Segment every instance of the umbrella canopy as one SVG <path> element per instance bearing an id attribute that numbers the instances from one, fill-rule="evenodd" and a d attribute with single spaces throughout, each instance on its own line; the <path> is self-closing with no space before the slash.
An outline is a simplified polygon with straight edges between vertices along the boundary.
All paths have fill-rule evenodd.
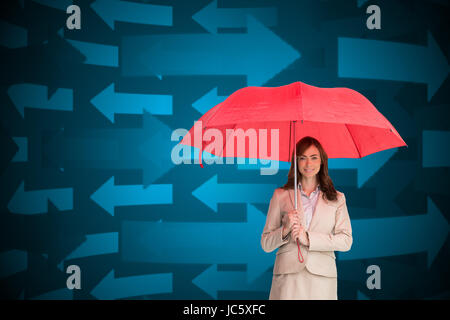
<path id="1" fill-rule="evenodd" d="M 225 156 L 277 160 L 290 162 L 294 143 L 292 135 L 293 125 L 296 132 L 296 142 L 305 136 L 311 136 L 319 140 L 330 158 L 360 158 L 379 151 L 407 145 L 393 126 L 375 107 L 370 101 L 357 91 L 347 88 L 320 88 L 300 82 L 295 82 L 291 84 L 277 87 L 246 87 L 238 90 L 229 96 L 226 100 L 212 108 L 200 118 L 202 130 L 195 132 L 193 126 L 180 143 L 196 147 L 202 150 L 211 142 L 194 136 L 204 133 L 208 129 L 213 128 L 220 131 L 223 138 L 221 150 L 212 149 L 206 150 L 217 156 Z M 227 150 L 230 133 L 227 129 L 236 131 L 241 128 L 245 133 L 255 129 L 258 138 L 266 128 L 267 138 L 266 143 L 271 144 L 270 130 L 278 129 L 278 152 L 274 154 L 260 154 L 258 147 L 256 156 L 247 142 L 244 153 L 238 154 L 236 142 L 233 146 L 234 150 Z"/>

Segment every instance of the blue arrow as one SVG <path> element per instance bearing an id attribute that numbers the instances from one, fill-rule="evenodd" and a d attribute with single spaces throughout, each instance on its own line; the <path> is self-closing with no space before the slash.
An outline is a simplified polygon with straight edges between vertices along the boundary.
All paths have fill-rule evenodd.
<path id="1" fill-rule="evenodd" d="M 54 8 L 55 9 L 66 11 L 68 6 L 72 5 L 72 0 L 33 0 L 33 1 L 45 6 Z"/>
<path id="2" fill-rule="evenodd" d="M 106 182 L 91 195 L 91 199 L 112 215 L 114 215 L 114 207 L 119 206 L 143 205 L 158 204 L 173 204 L 172 195 L 172 184 L 167 184 L 151 185 L 145 189 L 140 185 L 114 185 L 114 177 L 112 177 Z"/>
<path id="3" fill-rule="evenodd" d="M 121 49 L 121 70 L 123 76 L 184 75 L 247 75 L 247 84 L 258 86 L 264 84 L 294 61 L 300 57 L 299 53 L 253 17 L 248 16 L 248 33 L 240 34 L 174 34 L 143 36 L 131 36 L 123 37 Z M 264 68 L 261 68 L 261 61 L 264 61 Z"/>
<path id="4" fill-rule="evenodd" d="M 65 111 L 73 111 L 73 89 L 58 88 L 49 101 L 48 96 L 48 87 L 41 85 L 26 83 L 9 86 L 8 90 L 8 94 L 17 109 L 24 118 L 24 108 L 27 107 L 32 108 Z"/>
<path id="5" fill-rule="evenodd" d="M 428 100 L 430 100 L 447 77 L 450 68 L 446 59 L 432 35 L 429 31 L 428 36 L 428 47 L 385 41 L 348 38 L 338 37 L 338 73 L 339 77 L 367 79 L 375 79 L 412 82 L 421 83 L 427 83 L 428 87 Z"/>
<path id="6" fill-rule="evenodd" d="M 116 169 L 124 166 L 121 156 L 120 142 L 110 137 L 110 139 L 103 137 L 101 131 L 92 132 L 91 134 L 88 132 L 76 131 L 81 136 L 75 137 L 63 134 L 64 129 L 61 129 L 48 143 L 45 147 L 45 155 L 59 166 L 64 167 L 72 167 L 81 168 L 85 167 L 94 168 L 106 168 L 111 167 Z M 120 130 L 118 133 L 126 134 L 125 130 Z"/>
<path id="7" fill-rule="evenodd" d="M 369 155 L 359 159 L 353 159 L 349 158 L 341 159 L 329 159 L 328 166 L 329 169 L 357 169 L 358 184 L 358 188 L 360 188 L 377 172 L 382 168 L 397 151 L 397 148 L 392 148 Z M 262 171 L 269 168 L 271 164 L 262 164 L 259 162 L 256 164 L 238 164 L 238 170 L 260 170 Z M 281 170 L 290 170 L 290 162 L 278 161 L 278 167 L 273 164 L 277 161 L 273 161 L 272 168 L 277 167 Z"/>
<path id="8" fill-rule="evenodd" d="M 283 161 L 269 160 L 268 164 L 264 163 L 265 164 L 261 163 L 261 159 L 257 159 L 257 163 L 255 164 L 248 163 L 250 159 L 246 158 L 244 158 L 248 160 L 243 160 L 247 163 L 242 164 L 238 163 L 237 168 L 239 170 L 262 170 L 267 169 L 272 166 L 272 167 L 276 167 L 280 170 L 289 170 L 291 165 L 290 162 Z"/>
<path id="9" fill-rule="evenodd" d="M 18 150 L 11 161 L 14 162 L 24 162 L 28 161 L 28 138 L 26 137 L 13 137 L 14 142 L 15 142 L 18 147 Z"/>
<path id="10" fill-rule="evenodd" d="M 173 293 L 173 274 L 171 273 L 151 274 L 147 275 L 133 276 L 117 278 L 114 276 L 113 271 L 110 271 L 106 277 L 91 291 L 92 295 L 101 300 L 109 300 L 126 298 L 144 295 L 156 294 Z"/>
<path id="11" fill-rule="evenodd" d="M 85 42 L 81 41 L 66 39 L 66 40 L 83 54 L 87 59 L 83 62 L 86 64 L 114 67 L 118 67 L 118 54 L 119 48 L 116 46 L 106 45 L 102 44 Z"/>
<path id="12" fill-rule="evenodd" d="M 247 263 L 248 282 L 251 282 L 268 269 L 274 263 L 274 253 L 268 254 L 262 250 L 260 242 L 262 233 L 265 223 L 265 215 L 251 205 L 247 205 L 247 222 L 220 223 L 192 222 L 155 222 L 123 220 L 121 227 L 121 252 L 123 261 L 132 262 L 163 263 L 191 263 L 206 264 L 217 263 L 221 264 L 230 263 Z"/>
<path id="13" fill-rule="evenodd" d="M 97 0 L 91 4 L 91 8 L 105 21 L 111 29 L 115 30 L 114 22 L 117 21 L 142 24 L 153 25 L 172 26 L 172 7 L 168 6 L 135 3 L 130 1 L 108 0 Z"/>
<path id="14" fill-rule="evenodd" d="M 59 289 L 48 292 L 45 293 L 31 298 L 33 300 L 73 300 L 73 290 L 71 290 L 67 288 L 61 288 L 63 289 Z"/>
<path id="15" fill-rule="evenodd" d="M 218 203 L 248 203 L 252 202 L 256 203 L 267 202 L 271 197 L 274 191 L 278 186 L 270 184 L 244 184 L 240 183 L 230 184 L 218 184 L 217 175 L 215 175 L 192 192 L 195 197 L 204 203 L 214 211 L 218 212 Z"/>
<path id="16" fill-rule="evenodd" d="M 185 152 L 181 154 L 179 154 L 180 158 L 180 161 L 187 164 L 191 164 L 193 163 L 198 164 L 199 162 L 199 148 L 194 147 L 185 145 L 181 145 Z M 223 163 L 227 163 L 226 160 L 228 158 L 219 159 L 222 157 L 217 156 L 206 151 L 202 151 L 202 162 L 206 164 L 206 159 L 217 159 L 217 161 L 221 161 Z M 179 141 L 177 141 L 177 142 L 181 141 L 183 137 L 180 137 Z"/>
<path id="17" fill-rule="evenodd" d="M 353 236 L 353 244 L 350 251 L 339 253 L 338 260 L 349 260 L 412 254 L 424 251 L 428 252 L 428 266 L 432 266 L 431 265 L 447 237 L 449 227 L 446 220 L 430 198 L 428 198 L 428 213 L 414 216 L 372 219 L 364 219 L 352 221 Z"/>
<path id="18" fill-rule="evenodd" d="M 22 181 L 20 185 L 9 202 L 8 204 L 8 208 L 11 212 L 23 214 L 33 214 L 44 213 L 48 211 L 48 202 L 49 200 L 61 211 L 73 209 L 73 188 L 48 189 L 44 190 L 26 191 L 24 189 L 24 182 Z"/>
<path id="19" fill-rule="evenodd" d="M 255 17 L 265 25 L 269 27 L 277 26 L 277 8 L 218 8 L 217 4 L 217 0 L 213 0 L 212 2 L 203 8 L 191 17 L 211 33 L 217 33 L 217 29 L 220 27 L 225 28 L 241 28 L 246 27 L 246 16 L 251 15 Z"/>
<path id="20" fill-rule="evenodd" d="M 175 143 L 170 140 L 172 129 L 144 110 L 142 128 L 122 128 L 118 130 L 107 129 L 103 130 L 78 130 L 74 132 L 61 130 L 53 135 L 43 146 L 43 155 L 52 166 L 60 169 L 67 168 L 76 168 L 129 169 L 143 170 L 143 179 L 142 184 L 144 188 L 175 166 L 170 155 L 172 147 Z"/>
<path id="21" fill-rule="evenodd" d="M 357 290 L 357 300 L 372 300 L 369 297 L 359 290 Z"/>
<path id="22" fill-rule="evenodd" d="M 357 176 L 358 188 L 360 188 L 377 172 L 382 168 L 397 151 L 397 148 L 392 148 L 369 155 L 364 157 L 360 159 L 329 159 L 329 169 L 348 169 L 357 168 Z"/>
<path id="23" fill-rule="evenodd" d="M 28 42 L 28 33 L 27 29 L 21 27 L 7 22 L 0 19 L 0 30 L 2 31 L 0 34 L 0 43 L 1 45 L 12 49 L 17 48 L 26 47 Z"/>
<path id="24" fill-rule="evenodd" d="M 165 115 L 172 115 L 172 96 L 168 95 L 142 94 L 121 93 L 115 92 L 115 85 L 111 84 L 91 100 L 92 104 L 114 124 L 114 114 L 124 113 L 125 114 L 142 114 L 144 110 L 152 114 Z"/>
<path id="25" fill-rule="evenodd" d="M 368 265 L 375 264 L 379 265 L 382 275 L 382 290 L 374 290 L 378 293 L 372 298 L 381 299 L 395 299 L 405 294 L 404 288 L 408 287 L 411 283 L 411 279 L 419 279 L 423 274 L 423 269 L 413 264 L 405 264 L 396 259 L 377 259 L 377 260 L 370 262 L 366 260 L 356 260 L 362 262 L 366 265 L 363 270 L 367 270 Z M 359 283 L 366 284 L 369 275 L 366 271 Z M 383 275 L 393 275 L 394 277 L 388 281 L 383 281 Z M 367 288 L 367 284 L 363 288 L 368 293 L 375 291 Z M 384 280 L 389 279 L 385 277 Z"/>
<path id="26" fill-rule="evenodd" d="M 172 132 L 171 128 L 166 125 L 156 118 L 145 112 L 143 122 L 144 120 L 144 126 L 149 132 L 147 140 L 143 144 L 139 146 L 139 152 L 145 159 L 143 166 L 143 184 L 145 188 L 158 178 L 173 168 L 175 165 L 172 160 L 171 155 L 172 148 L 177 143 L 170 140 Z"/>
<path id="27" fill-rule="evenodd" d="M 395 299 L 403 295 L 405 288 L 411 284 L 411 279 L 419 279 L 423 274 L 423 270 L 414 265 L 408 265 L 400 262 L 396 262 L 396 259 L 390 259 L 378 258 L 380 259 L 362 260 L 356 260 L 341 262 L 338 263 L 338 277 L 340 281 L 351 283 L 362 289 L 366 292 L 371 293 L 377 291 L 375 298 L 387 300 L 390 299 Z M 370 275 L 374 273 L 371 272 L 367 273 L 367 269 L 369 265 L 378 265 L 381 271 L 381 286 L 382 290 L 373 290 L 367 288 L 367 280 Z"/>
<path id="28" fill-rule="evenodd" d="M 86 235 L 86 241 L 82 244 L 75 250 L 70 253 L 64 260 L 68 260 L 96 255 L 118 253 L 118 232 L 111 232 L 109 233 L 102 233 L 98 234 Z"/>
<path id="29" fill-rule="evenodd" d="M 424 130 L 422 134 L 423 138 L 422 159 L 422 167 L 450 167 L 450 153 L 448 149 L 442 146 L 448 146 L 450 142 L 450 131 L 436 131 Z"/>
<path id="30" fill-rule="evenodd" d="M 149 134 L 147 129 L 138 128 L 114 130 L 107 129 L 105 130 L 77 130 L 73 132 L 69 130 L 65 131 L 64 126 L 45 144 L 44 155 L 54 163 L 64 167 L 81 168 L 111 168 L 116 169 L 129 168 L 142 168 L 143 163 L 143 159 L 136 159 L 135 155 L 130 155 L 136 144 Z"/>
<path id="31" fill-rule="evenodd" d="M 11 250 L 0 253 L 0 278 L 5 278 L 16 273 L 21 272 L 26 270 L 28 265 L 28 256 L 26 251 L 20 250 Z"/>
<path id="32" fill-rule="evenodd" d="M 195 278 L 191 281 L 197 286 L 215 299 L 218 299 L 218 291 L 261 291 L 270 288 L 270 280 L 267 284 L 260 281 L 254 284 L 249 284 L 247 278 L 247 272 L 243 271 L 223 271 L 219 272 L 217 269 L 217 264 L 216 264 L 209 267 Z"/>
<path id="33" fill-rule="evenodd" d="M 222 102 L 226 99 L 226 96 L 218 96 L 217 91 L 217 87 L 215 87 L 206 94 L 192 104 L 194 108 L 202 114 L 206 113 L 206 112 L 214 106 Z"/>
<path id="34" fill-rule="evenodd" d="M 357 7 L 359 8 L 363 6 L 368 0 L 357 0 Z"/>
<path id="35" fill-rule="evenodd" d="M 215 299 L 217 299 L 217 293 L 219 286 L 221 290 L 235 290 L 235 288 L 244 286 L 247 281 L 245 272 L 239 271 L 217 272 L 217 265 L 213 265 L 207 269 L 194 279 L 192 281 L 194 284 L 210 295 Z"/>

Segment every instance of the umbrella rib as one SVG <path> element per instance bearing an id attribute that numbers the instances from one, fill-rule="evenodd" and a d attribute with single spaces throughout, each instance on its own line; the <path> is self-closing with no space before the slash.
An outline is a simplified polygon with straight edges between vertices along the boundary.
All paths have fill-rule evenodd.
<path id="1" fill-rule="evenodd" d="M 301 120 L 304 120 L 304 112 L 303 95 L 303 87 L 304 86 L 300 85 L 300 98 L 301 114 Z M 297 115 L 298 117 L 298 114 Z"/>
<path id="2" fill-rule="evenodd" d="M 226 132 L 227 128 L 225 128 L 225 140 L 222 147 L 221 154 L 222 155 L 218 156 L 224 158 L 223 153 L 226 146 L 227 142 L 229 138 L 229 136 L 227 136 Z M 232 128 L 230 129 L 234 131 L 237 125 L 238 124 L 234 123 Z M 233 152 L 234 154 L 234 149 Z"/>
<path id="3" fill-rule="evenodd" d="M 344 123 L 345 126 L 349 134 L 350 135 L 353 142 L 358 152 L 359 158 L 362 158 L 361 155 L 360 151 L 356 143 L 355 142 L 354 138 L 348 127 L 346 123 Z"/>
<path id="4" fill-rule="evenodd" d="M 291 145 L 291 139 L 292 141 L 291 137 L 292 121 L 290 121 L 289 130 L 289 144 L 288 155 L 287 159 L 289 160 L 290 159 L 290 155 L 291 149 L 290 151 Z M 295 145 L 295 142 L 294 143 Z"/>

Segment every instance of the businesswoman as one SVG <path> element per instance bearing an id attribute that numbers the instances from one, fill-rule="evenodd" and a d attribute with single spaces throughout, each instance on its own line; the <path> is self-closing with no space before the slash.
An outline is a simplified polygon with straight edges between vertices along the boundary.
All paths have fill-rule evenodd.
<path id="1" fill-rule="evenodd" d="M 278 248 L 274 265 L 272 282 L 269 299 L 292 299 L 337 300 L 337 272 L 334 251 L 349 251 L 353 241 L 351 224 L 344 194 L 336 190 L 331 179 L 328 174 L 328 156 L 317 139 L 308 136 L 303 138 L 296 144 L 297 154 L 297 159 L 292 158 L 287 182 L 283 187 L 275 189 L 271 199 L 264 229 L 261 238 L 261 246 L 265 252 L 271 252 Z M 297 174 L 298 188 L 298 209 L 295 211 L 294 194 L 294 174 Z M 298 161 L 298 172 L 294 173 L 294 161 Z"/>

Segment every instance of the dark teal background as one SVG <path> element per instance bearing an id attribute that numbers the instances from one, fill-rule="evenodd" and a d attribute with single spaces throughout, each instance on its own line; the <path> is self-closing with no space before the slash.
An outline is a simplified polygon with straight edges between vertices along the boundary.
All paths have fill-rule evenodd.
<path id="1" fill-rule="evenodd" d="M 0 296 L 5 299 L 268 299 L 275 255 L 264 253 L 259 243 L 272 191 L 286 182 L 286 166 L 275 175 L 267 175 L 235 165 L 176 165 L 171 162 L 171 133 L 178 128 L 189 129 L 202 114 L 238 89 L 249 85 L 278 86 L 298 81 L 321 87 L 348 87 L 363 93 L 399 132 L 409 146 L 385 151 L 360 159 L 330 159 L 329 171 L 337 190 L 345 193 L 355 240 L 351 251 L 337 254 L 339 299 L 448 299 L 450 295 L 450 262 L 448 234 L 450 161 L 449 60 L 449 1 L 365 1 L 361 0 L 333 1 L 118 1 L 73 1 L 81 10 L 81 30 L 66 29 L 67 7 L 72 1 L 19 0 L 0 2 L 0 111 L 1 156 L 0 161 Z M 81 289 L 66 289 L 66 268 L 72 264 L 81 267 Z M 381 8 L 381 30 L 368 30 L 366 8 L 373 3 Z M 368 290 L 366 268 L 377 264 L 381 271 L 381 290 Z M 151 227 L 171 231 L 152 243 Z M 174 249 L 170 239 L 186 241 L 182 248 Z M 165 259 L 159 260 L 147 253 L 157 249 Z"/>

